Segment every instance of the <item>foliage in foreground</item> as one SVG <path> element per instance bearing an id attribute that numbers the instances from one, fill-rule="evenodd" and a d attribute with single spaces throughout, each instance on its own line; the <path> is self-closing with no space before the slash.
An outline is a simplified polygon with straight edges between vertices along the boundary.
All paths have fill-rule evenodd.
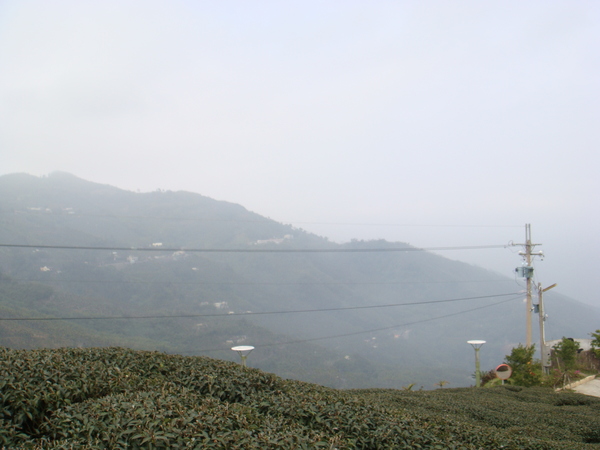
<path id="1" fill-rule="evenodd" d="M 593 337 L 591 344 L 593 350 L 595 354 L 599 359 L 600 357 L 600 329 L 598 329 L 594 332 L 589 334 Z"/>
<path id="2" fill-rule="evenodd" d="M 561 341 L 553 347 L 555 355 L 562 363 L 565 370 L 572 370 L 575 368 L 577 360 L 577 355 L 580 350 L 580 344 L 573 339 L 563 337 Z"/>
<path id="3" fill-rule="evenodd" d="M 512 376 L 505 382 L 508 384 L 527 387 L 542 386 L 557 388 L 563 388 L 573 382 L 596 373 L 600 367 L 599 362 L 593 351 L 587 352 L 582 352 L 579 343 L 571 338 L 563 337 L 561 341 L 553 347 L 553 367 L 544 375 L 540 360 L 534 360 L 535 346 L 526 347 L 520 344 L 512 349 L 510 355 L 506 355 L 504 362 L 512 368 Z M 501 380 L 497 378 L 495 370 L 491 370 L 482 374 L 482 382 L 486 387 L 497 386 L 501 384 Z"/>
<path id="4" fill-rule="evenodd" d="M 287 380 L 253 369 L 246 369 L 236 364 L 202 357 L 186 357 L 113 348 L 20 351 L 0 348 L 0 446 L 55 449 L 114 448 L 195 448 L 262 449 L 266 448 L 409 449 L 477 449 L 481 448 L 534 449 L 600 448 L 600 400 L 571 393 L 557 394 L 550 389 L 513 387 L 488 389 L 450 389 L 416 392 L 389 390 L 340 391 L 311 384 Z"/>
<path id="5" fill-rule="evenodd" d="M 512 374 L 510 380 L 512 384 L 529 387 L 534 386 L 538 386 L 542 384 L 541 373 L 541 367 L 533 363 L 533 356 L 535 352 L 535 345 L 530 346 L 528 347 L 521 344 L 511 350 L 511 354 L 505 356 L 505 363 L 509 365 L 512 369 Z"/>

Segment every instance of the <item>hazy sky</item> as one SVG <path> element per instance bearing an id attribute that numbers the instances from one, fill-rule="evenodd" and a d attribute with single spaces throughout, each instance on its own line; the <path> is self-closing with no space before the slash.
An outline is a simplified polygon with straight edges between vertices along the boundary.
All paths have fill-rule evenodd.
<path id="1" fill-rule="evenodd" d="M 262 215 L 338 240 L 383 238 L 424 247 L 504 244 L 524 241 L 524 224 L 531 223 L 534 242 L 542 242 L 547 259 L 536 263 L 538 281 L 576 299 L 600 306 L 597 282 L 600 246 L 599 178 L 600 106 L 600 2 L 594 1 L 196 1 L 72 1 L 0 0 L 0 174 L 25 172 L 40 176 L 59 169 L 89 180 L 132 190 L 187 190 L 239 204 Z M 521 262 L 516 248 L 442 253 L 510 275 Z"/>

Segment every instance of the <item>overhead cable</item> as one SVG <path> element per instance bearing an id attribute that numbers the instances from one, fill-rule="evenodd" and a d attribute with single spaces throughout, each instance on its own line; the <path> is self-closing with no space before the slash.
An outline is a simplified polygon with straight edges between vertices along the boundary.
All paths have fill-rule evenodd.
<path id="1" fill-rule="evenodd" d="M 182 248 L 146 247 L 118 247 L 104 246 L 100 247 L 90 246 L 43 245 L 19 244 L 0 244 L 1 248 L 22 248 L 45 249 L 76 250 L 130 251 L 151 252 L 178 252 L 201 253 L 386 253 L 395 253 L 413 251 L 441 251 L 464 250 L 474 250 L 500 248 L 506 248 L 507 244 L 497 245 L 466 246 L 444 247 L 429 247 L 425 248 L 411 247 L 371 248 L 328 248 L 322 249 L 258 248 Z"/>
<path id="2" fill-rule="evenodd" d="M 352 336 L 400 328 L 455 316 L 465 314 L 474 311 L 495 306 L 513 301 L 522 298 L 522 296 L 517 296 L 512 298 L 491 304 L 453 313 L 443 315 L 406 323 L 374 329 L 360 331 L 342 334 L 326 336 L 283 342 L 270 343 L 257 345 L 255 346 L 256 348 L 277 346 L 304 343 Z M 198 353 L 205 353 L 225 350 L 225 348 L 216 348 L 212 349 L 198 350 Z"/>
<path id="3" fill-rule="evenodd" d="M 249 311 L 240 313 L 231 312 L 223 313 L 197 314 L 163 315 L 133 316 L 99 316 L 77 317 L 40 317 L 18 318 L 14 317 L 8 318 L 0 318 L 0 321 L 60 321 L 83 320 L 116 320 L 149 319 L 165 319 L 188 318 L 211 317 L 238 317 L 256 315 L 265 315 L 286 314 L 309 313 L 335 311 L 366 309 L 384 308 L 404 306 L 410 306 L 461 301 L 509 296 L 518 294 L 512 291 L 512 293 L 496 294 L 492 295 L 428 301 L 391 304 L 362 306 L 343 307 L 315 309 L 254 312 Z"/>
<path id="4" fill-rule="evenodd" d="M 347 286 L 375 285 L 379 286 L 384 285 L 427 284 L 446 284 L 469 283 L 504 283 L 508 282 L 513 283 L 513 279 L 503 279 L 489 280 L 485 279 L 479 280 L 453 280 L 435 281 L 433 280 L 421 281 L 359 282 L 258 282 L 253 281 L 241 282 L 196 281 L 183 281 L 161 280 L 147 281 L 149 280 L 98 280 L 82 279 L 78 280 L 74 279 L 34 279 L 12 278 L 0 281 L 11 281 L 41 283 L 98 283 L 121 284 L 157 284 L 180 285 L 210 285 L 273 286 L 317 286 L 321 285 L 328 286 L 334 285 Z"/>
<path id="5" fill-rule="evenodd" d="M 134 215 L 110 214 L 99 214 L 75 212 L 72 211 L 67 214 L 63 214 L 62 217 L 76 218 L 83 217 L 122 219 L 160 220 L 171 221 L 177 220 L 184 221 L 207 222 L 260 223 L 275 222 L 284 226 L 296 224 L 305 225 L 333 225 L 356 226 L 408 227 L 449 228 L 522 228 L 522 225 L 496 225 L 458 224 L 404 223 L 379 223 L 357 222 L 328 222 L 314 221 L 276 220 L 262 216 L 252 219 L 209 217 L 175 216 L 171 215 L 167 216 Z M 26 211 L 31 213 L 35 211 Z"/>

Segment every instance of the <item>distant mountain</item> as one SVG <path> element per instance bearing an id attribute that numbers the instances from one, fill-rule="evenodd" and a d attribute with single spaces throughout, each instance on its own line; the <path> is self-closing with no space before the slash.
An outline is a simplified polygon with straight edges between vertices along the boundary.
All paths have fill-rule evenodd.
<path id="1" fill-rule="evenodd" d="M 428 388 L 443 379 L 455 387 L 472 384 L 473 354 L 467 339 L 483 339 L 488 341 L 481 353 L 483 370 L 497 366 L 514 345 L 524 341 L 525 311 L 523 287 L 514 279 L 423 251 L 403 243 L 354 241 L 341 245 L 289 225 L 278 223 L 235 204 L 214 200 L 195 193 L 163 191 L 136 193 L 86 181 L 62 172 L 42 178 L 17 173 L 0 177 L 0 288 L 0 318 L 67 318 L 71 320 L 0 321 L 0 345 L 15 347 L 120 345 L 143 349 L 234 359 L 233 344 L 255 345 L 248 364 L 287 377 L 338 387 L 400 387 L 413 382 Z M 549 291 L 545 297 L 548 340 L 564 336 L 584 337 L 599 327 L 600 311 Z"/>

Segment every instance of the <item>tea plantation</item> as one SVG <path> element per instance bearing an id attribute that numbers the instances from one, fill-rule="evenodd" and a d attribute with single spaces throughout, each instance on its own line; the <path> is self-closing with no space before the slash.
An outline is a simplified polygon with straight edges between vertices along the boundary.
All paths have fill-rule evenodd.
<path id="1" fill-rule="evenodd" d="M 188 357 L 116 348 L 17 350 L 0 348 L 0 447 L 36 449 L 84 449 L 99 448 L 122 449 L 153 448 L 249 449 L 600 449 L 600 399 L 572 393 L 554 393 L 551 389 L 507 387 L 426 391 L 365 390 L 341 391 L 289 380 L 233 363 L 201 357 Z"/>

